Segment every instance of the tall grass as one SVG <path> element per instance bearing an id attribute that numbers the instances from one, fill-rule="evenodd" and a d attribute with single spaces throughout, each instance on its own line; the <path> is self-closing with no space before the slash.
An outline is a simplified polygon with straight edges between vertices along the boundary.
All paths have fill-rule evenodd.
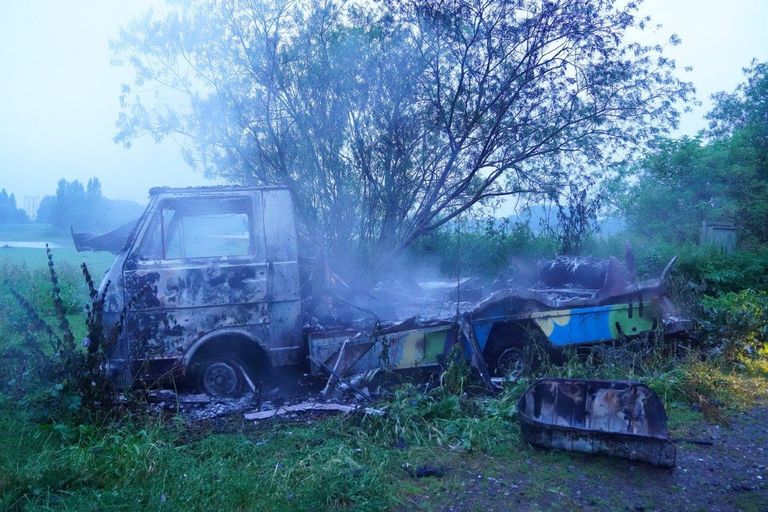
<path id="1" fill-rule="evenodd" d="M 232 417 L 224 423 L 188 424 L 182 419 L 131 413 L 74 419 L 70 416 L 33 414 L 29 402 L 20 401 L 12 389 L 33 387 L 35 357 L 48 358 L 55 350 L 24 352 L 27 367 L 0 368 L 0 510 L 45 509 L 70 510 L 340 510 L 378 510 L 409 506 L 408 497 L 415 485 L 412 468 L 422 465 L 460 465 L 478 454 L 520 471 L 540 471 L 525 462 L 538 454 L 521 442 L 514 405 L 528 383 L 539 376 L 553 376 L 637 380 L 647 383 L 663 398 L 675 429 L 691 421 L 724 421 L 732 410 L 749 407 L 768 396 L 768 355 L 765 351 L 765 293 L 739 291 L 750 270 L 727 273 L 727 263 L 718 263 L 722 278 L 715 279 L 710 271 L 694 275 L 686 269 L 699 257 L 698 250 L 684 256 L 669 292 L 697 317 L 701 343 L 668 341 L 659 336 L 567 353 L 559 365 L 547 360 L 530 376 L 509 385 L 495 396 L 475 392 L 476 382 L 462 358 L 455 358 L 434 387 L 404 384 L 392 390 L 390 395 L 375 406 L 385 411 L 384 417 L 359 415 L 266 422 L 256 425 Z M 47 313 L 59 302 L 76 341 L 86 334 L 85 319 L 95 328 L 98 322 L 93 309 L 87 319 L 83 306 L 99 296 L 83 282 L 76 268 L 58 268 L 58 300 L 50 294 L 49 274 L 22 266 L 6 266 L 0 296 L 0 351 L 29 350 L 26 333 L 33 332 L 28 316 L 10 291 L 12 284 L 57 336 L 56 325 L 65 325 L 60 314 Z M 652 274 L 666 262 L 666 251 L 654 255 L 637 248 L 638 262 Z M 64 391 L 55 386 L 43 389 L 46 394 Z M 486 251 L 477 244 L 477 258 Z"/>

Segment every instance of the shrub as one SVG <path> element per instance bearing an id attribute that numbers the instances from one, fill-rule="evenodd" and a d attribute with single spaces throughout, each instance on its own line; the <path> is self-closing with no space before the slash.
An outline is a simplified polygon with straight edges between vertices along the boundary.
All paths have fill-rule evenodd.
<path id="1" fill-rule="evenodd" d="M 11 293 L 11 289 L 24 296 L 37 311 L 46 312 L 53 311 L 53 297 L 51 291 L 50 273 L 48 269 L 42 268 L 31 269 L 23 264 L 4 263 L 0 268 L 0 273 L 3 277 L 3 285 L 0 291 L 0 302 L 2 300 L 4 316 L 9 316 L 13 312 L 17 312 L 16 304 Z M 59 284 L 59 295 L 66 314 L 69 315 L 80 314 L 83 310 L 85 303 L 86 289 L 79 269 L 71 265 L 56 265 L 56 271 Z"/>
<path id="2" fill-rule="evenodd" d="M 527 224 L 490 218 L 481 221 L 461 225 L 460 229 L 450 228 L 426 235 L 415 242 L 409 250 L 409 256 L 419 261 L 426 261 L 437 266 L 443 275 L 455 275 L 460 272 L 463 276 L 499 277 L 513 277 L 510 263 L 517 258 L 534 259 L 547 255 L 551 256 L 556 253 L 557 241 L 552 237 L 535 235 Z"/>
<path id="3" fill-rule="evenodd" d="M 635 241 L 635 248 L 638 274 L 645 277 L 656 277 L 673 255 L 678 257 L 671 274 L 694 284 L 704 293 L 713 296 L 724 293 L 735 292 L 748 288 L 768 291 L 768 250 L 763 248 L 754 250 L 741 250 L 728 254 L 711 247 L 703 247 L 692 245 L 676 246 L 660 243 L 646 243 Z"/>
<path id="4" fill-rule="evenodd" d="M 704 310 L 703 327 L 708 336 L 706 340 L 709 346 L 721 351 L 728 361 L 740 362 L 762 358 L 768 355 L 768 292 L 747 289 L 737 292 L 730 292 L 717 297 L 707 297 L 703 299 Z"/>

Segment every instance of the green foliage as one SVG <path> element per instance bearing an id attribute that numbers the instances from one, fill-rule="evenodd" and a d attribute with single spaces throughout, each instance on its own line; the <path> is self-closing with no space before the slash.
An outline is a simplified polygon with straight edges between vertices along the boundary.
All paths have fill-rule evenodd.
<path id="1" fill-rule="evenodd" d="M 408 255 L 417 260 L 436 265 L 444 275 L 478 276 L 496 278 L 514 277 L 515 263 L 556 254 L 558 241 L 550 236 L 535 236 L 527 224 L 511 222 L 507 219 L 489 218 L 476 223 L 458 224 L 421 237 L 409 249 Z"/>
<path id="2" fill-rule="evenodd" d="M 738 251 L 732 254 L 726 254 L 707 248 L 693 247 L 686 251 L 681 251 L 681 256 L 676 271 L 698 285 L 702 291 L 710 295 L 739 291 L 748 288 L 754 288 L 760 290 L 768 290 L 768 249 L 764 248 L 754 251 Z"/>
<path id="3" fill-rule="evenodd" d="M 705 315 L 703 320 L 708 344 L 722 351 L 727 359 L 731 361 L 740 362 L 768 357 L 768 292 L 762 292 L 746 289 L 739 292 L 729 292 L 717 297 L 705 297 L 703 301 Z"/>
<path id="4" fill-rule="evenodd" d="M 759 374 L 749 371 L 734 369 L 733 365 L 716 359 L 712 361 L 693 361 L 676 371 L 674 385 L 682 394 L 681 399 L 696 406 L 703 408 L 706 415 L 708 407 L 729 410 L 743 410 L 763 401 L 768 392 L 768 372 L 764 370 Z M 713 419 L 728 422 L 718 411 L 710 415 Z M 761 361 L 765 363 L 765 357 Z"/>
<path id="5" fill-rule="evenodd" d="M 9 292 L 11 288 L 19 292 L 31 303 L 35 310 L 42 311 L 52 311 L 53 305 L 53 297 L 51 291 L 50 275 L 48 269 L 40 267 L 30 268 L 25 264 L 3 263 L 0 267 L 3 277 L 3 284 L 0 295 L 5 306 L 12 309 L 3 311 L 7 314 L 13 309 L 13 301 L 9 299 Z M 83 307 L 86 290 L 76 268 L 70 265 L 62 265 L 57 268 L 57 273 L 59 277 L 59 297 L 66 314 L 71 315 L 80 313 Z"/>
<path id="6" fill-rule="evenodd" d="M 677 260 L 671 270 L 671 276 L 681 286 L 687 288 L 686 293 L 693 292 L 713 296 L 723 293 L 734 292 L 749 288 L 760 290 L 768 290 L 768 247 L 762 246 L 747 250 L 743 249 L 730 254 L 726 254 L 715 248 L 690 244 L 681 245 L 659 241 L 650 242 L 637 234 L 625 236 L 617 236 L 594 242 L 590 246 L 591 254 L 600 257 L 617 256 L 623 254 L 625 241 L 630 241 L 633 247 L 638 275 L 641 279 L 657 278 L 671 258 L 676 256 Z M 673 288 L 668 291 L 679 292 Z"/>
<path id="7" fill-rule="evenodd" d="M 68 307 L 74 304 L 64 300 L 64 291 L 76 289 L 71 276 L 61 277 L 55 266 L 49 249 L 48 288 L 49 299 L 36 303 L 25 297 L 19 284 L 25 281 L 32 284 L 32 291 L 42 285 L 39 275 L 26 276 L 16 267 L 17 283 L 6 278 L 0 298 L 4 304 L 0 336 L 5 334 L 0 350 L 0 392 L 18 401 L 40 420 L 68 418 L 82 418 L 91 414 L 107 411 L 103 407 L 111 400 L 109 383 L 101 370 L 103 361 L 100 317 L 92 313 L 103 301 L 104 294 L 96 293 L 84 264 L 83 268 L 93 301 L 88 307 L 87 327 L 96 342 L 87 351 L 81 350 L 76 340 L 81 331 L 72 329 Z M 41 299 L 33 295 L 32 299 Z"/>
<path id="8" fill-rule="evenodd" d="M 466 357 L 463 352 L 463 346 L 457 343 L 452 346 L 447 359 L 446 369 L 441 376 L 440 381 L 441 387 L 450 394 L 459 395 L 463 393 L 469 382 L 470 376 L 470 367 Z"/>
<path id="9" fill-rule="evenodd" d="M 577 176 L 569 178 L 562 188 L 550 192 L 549 199 L 557 209 L 556 218 L 557 222 L 553 225 L 548 223 L 544 226 L 545 230 L 557 238 L 559 242 L 558 253 L 564 255 L 583 255 L 591 236 L 598 231 L 597 216 L 603 207 L 606 191 L 597 185 L 599 179 L 594 170 L 582 169 L 571 169 L 571 173 Z"/>
<path id="10" fill-rule="evenodd" d="M 366 420 L 366 427 L 369 434 L 380 442 L 392 443 L 403 442 L 408 445 L 441 447 L 456 450 L 478 450 L 489 453 L 495 452 L 499 445 L 505 445 L 518 439 L 518 433 L 511 423 L 515 415 L 516 396 L 507 392 L 495 398 L 481 398 L 454 394 L 442 386 L 427 392 L 419 391 L 415 386 L 405 385 L 396 390 L 393 396 L 381 405 L 386 414 L 381 417 L 371 417 Z"/>
<path id="11" fill-rule="evenodd" d="M 746 247 L 768 242 L 768 151 L 768 136 L 766 106 L 768 102 L 768 63 L 754 63 L 745 71 L 747 79 L 733 94 L 721 93 L 714 95 L 716 105 L 708 115 L 711 123 L 708 140 L 702 134 L 694 138 L 685 137 L 675 140 L 660 140 L 656 147 L 637 167 L 630 169 L 614 184 L 611 193 L 624 213 L 631 229 L 649 239 L 681 244 L 696 241 L 702 221 L 734 220 L 740 230 L 741 244 Z"/>
<path id="12" fill-rule="evenodd" d="M 684 244 L 697 241 L 701 223 L 704 219 L 713 220 L 732 218 L 735 207 L 732 196 L 722 182 L 728 175 L 719 156 L 703 145 L 701 139 L 685 137 L 679 140 L 664 140 L 659 142 L 654 152 L 647 156 L 638 168 L 632 170 L 617 187 L 627 192 L 618 191 L 613 197 L 618 197 L 630 229 L 648 238 L 656 238 L 672 243 Z M 630 180 L 637 181 L 633 186 L 629 184 Z"/>
<path id="13" fill-rule="evenodd" d="M 737 86 L 736 90 L 732 93 L 720 92 L 713 95 L 715 106 L 707 116 L 710 122 L 709 134 L 716 139 L 726 139 L 737 134 L 747 140 L 745 145 L 761 152 L 764 157 L 768 146 L 768 125 L 766 121 L 768 117 L 768 104 L 765 99 L 768 95 L 768 63 L 753 60 L 749 66 L 743 70 L 746 80 Z"/>

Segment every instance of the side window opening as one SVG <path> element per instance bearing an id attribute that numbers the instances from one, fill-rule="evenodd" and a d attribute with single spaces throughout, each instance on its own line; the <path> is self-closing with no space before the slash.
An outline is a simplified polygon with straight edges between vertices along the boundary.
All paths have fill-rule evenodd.
<path id="1" fill-rule="evenodd" d="M 183 229 L 182 216 L 177 214 L 175 209 L 168 207 L 163 207 L 161 211 L 163 230 L 164 256 L 163 259 L 179 259 L 184 257 L 183 245 L 185 239 Z"/>
<path id="2" fill-rule="evenodd" d="M 147 260 L 152 259 L 168 260 L 175 259 L 244 256 L 254 254 L 254 247 L 252 227 L 252 207 L 250 198 L 225 199 L 177 199 L 164 201 L 154 215 L 146 232 L 138 251 L 139 258 Z"/>
<path id="3" fill-rule="evenodd" d="M 140 260 L 153 260 L 162 259 L 163 255 L 162 244 L 163 239 L 160 218 L 157 214 L 152 216 L 148 227 L 144 234 L 140 244 L 136 253 Z"/>

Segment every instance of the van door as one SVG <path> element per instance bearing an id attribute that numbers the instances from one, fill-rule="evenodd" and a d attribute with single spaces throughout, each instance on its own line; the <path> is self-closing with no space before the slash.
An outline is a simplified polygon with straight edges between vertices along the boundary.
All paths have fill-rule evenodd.
<path id="1" fill-rule="evenodd" d="M 222 327 L 247 326 L 270 323 L 268 266 L 265 261 L 261 193 L 237 197 L 160 197 L 134 245 L 124 267 L 126 316 L 125 331 L 133 360 L 158 359 L 178 359 L 202 335 Z"/>

